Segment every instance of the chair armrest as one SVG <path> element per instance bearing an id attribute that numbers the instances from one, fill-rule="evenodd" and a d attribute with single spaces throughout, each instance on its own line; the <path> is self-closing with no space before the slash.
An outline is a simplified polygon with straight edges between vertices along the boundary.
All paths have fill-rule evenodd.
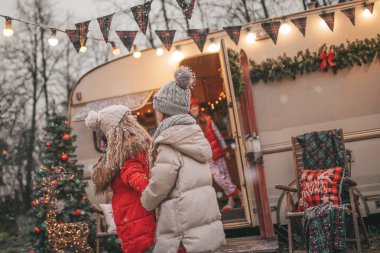
<path id="1" fill-rule="evenodd" d="M 343 182 L 347 183 L 349 187 L 357 186 L 357 185 L 356 181 L 355 181 L 349 177 L 345 177 L 343 180 Z"/>
<path id="2" fill-rule="evenodd" d="M 290 192 L 297 192 L 297 189 L 289 186 L 281 185 L 275 185 L 275 188 L 279 190 Z"/>

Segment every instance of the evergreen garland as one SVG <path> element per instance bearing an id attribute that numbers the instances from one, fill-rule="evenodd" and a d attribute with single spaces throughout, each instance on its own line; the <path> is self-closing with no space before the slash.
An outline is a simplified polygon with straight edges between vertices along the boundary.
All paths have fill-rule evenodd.
<path id="1" fill-rule="evenodd" d="M 239 96 L 244 90 L 245 88 L 245 84 L 243 80 L 242 73 L 240 66 L 240 58 L 239 53 L 231 49 L 228 49 L 228 55 L 230 68 L 231 72 L 231 76 L 233 84 L 235 95 L 235 96 Z"/>
<path id="2" fill-rule="evenodd" d="M 268 82 L 279 81 L 283 79 L 296 79 L 297 75 L 318 71 L 322 60 L 319 57 L 322 52 L 328 52 L 331 50 L 335 52 L 335 56 L 333 60 L 336 64 L 335 66 L 328 66 L 322 71 L 327 72 L 330 68 L 335 75 L 340 70 L 348 67 L 359 66 L 372 63 L 376 59 L 380 60 L 380 35 L 378 34 L 375 38 L 351 41 L 353 42 L 347 41 L 346 45 L 343 43 L 337 46 L 333 45 L 329 47 L 323 45 L 317 50 L 319 51 L 312 52 L 308 49 L 304 51 L 299 51 L 294 57 L 290 57 L 285 54 L 275 59 L 267 59 L 261 63 L 257 63 L 253 60 L 250 60 L 250 74 L 252 83 L 256 83 L 260 81 Z M 236 95 L 244 89 L 240 70 L 237 66 L 238 62 L 238 52 L 229 49 L 231 71 Z"/>

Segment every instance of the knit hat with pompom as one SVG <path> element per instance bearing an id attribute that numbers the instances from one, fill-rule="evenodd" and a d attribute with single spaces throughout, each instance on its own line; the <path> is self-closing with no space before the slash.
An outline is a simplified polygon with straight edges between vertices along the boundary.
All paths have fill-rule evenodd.
<path id="1" fill-rule="evenodd" d="M 112 105 L 103 109 L 98 112 L 92 111 L 90 111 L 85 121 L 86 126 L 92 130 L 96 131 L 100 129 L 104 134 L 107 134 L 113 127 L 117 126 L 124 115 L 128 113 L 131 114 L 131 110 L 126 106 L 122 105 Z"/>
<path id="2" fill-rule="evenodd" d="M 195 76 L 190 68 L 182 66 L 175 73 L 175 80 L 167 84 L 158 92 L 154 98 L 153 103 L 154 109 L 171 116 L 181 114 L 187 114 L 190 109 L 190 100 L 191 94 L 190 89 L 195 80 Z"/>

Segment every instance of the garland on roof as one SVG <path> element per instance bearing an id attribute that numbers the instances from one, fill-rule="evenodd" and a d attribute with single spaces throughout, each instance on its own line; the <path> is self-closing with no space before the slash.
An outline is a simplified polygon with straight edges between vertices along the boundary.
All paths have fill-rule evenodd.
<path id="1" fill-rule="evenodd" d="M 284 54 L 276 59 L 270 58 L 260 63 L 256 63 L 254 60 L 250 60 L 250 75 L 253 84 L 261 81 L 266 82 L 270 82 L 279 81 L 283 79 L 296 79 L 296 76 L 318 71 L 328 72 L 329 68 L 335 74 L 342 69 L 355 66 L 360 66 L 372 63 L 375 59 L 380 60 L 380 35 L 374 38 L 351 41 L 347 41 L 347 44 L 342 43 L 338 46 L 334 45 L 328 46 L 323 44 L 317 51 L 312 52 L 308 49 L 304 51 L 299 51 L 295 56 L 291 57 Z M 236 72 L 232 74 L 235 90 L 235 92 L 244 89 L 240 81 L 237 77 L 239 74 L 233 66 L 239 63 L 234 55 L 238 52 L 231 52 L 230 55 L 231 72 Z"/>

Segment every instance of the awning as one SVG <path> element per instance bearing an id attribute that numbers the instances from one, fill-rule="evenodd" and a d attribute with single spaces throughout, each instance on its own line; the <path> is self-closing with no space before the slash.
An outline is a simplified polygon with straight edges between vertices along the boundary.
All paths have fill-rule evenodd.
<path id="1" fill-rule="evenodd" d="M 94 111 L 96 112 L 101 110 L 106 107 L 113 105 L 125 105 L 133 111 L 137 110 L 143 107 L 148 101 L 151 96 L 157 91 L 152 90 L 151 91 L 147 91 L 112 98 L 99 100 L 91 102 L 85 105 L 86 106 L 73 116 L 72 120 L 76 122 L 80 121 L 84 121 L 90 111 Z"/>

